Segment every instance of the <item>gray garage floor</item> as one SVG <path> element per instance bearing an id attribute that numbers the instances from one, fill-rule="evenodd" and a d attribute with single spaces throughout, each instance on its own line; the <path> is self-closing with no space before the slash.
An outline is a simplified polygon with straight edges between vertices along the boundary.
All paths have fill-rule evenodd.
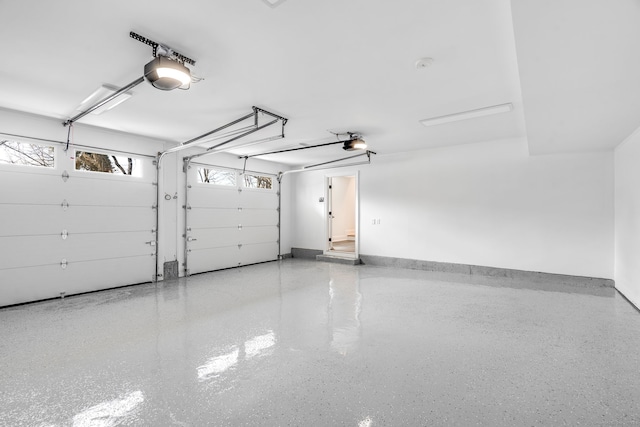
<path id="1" fill-rule="evenodd" d="M 143 285 L 0 310 L 0 426 L 166 426 L 370 426 L 471 425 L 503 426 L 564 425 L 640 425 L 640 314 L 612 289 L 545 286 L 519 281 L 367 266 L 350 266 L 299 260 L 289 260 L 205 274 L 166 283 Z"/>

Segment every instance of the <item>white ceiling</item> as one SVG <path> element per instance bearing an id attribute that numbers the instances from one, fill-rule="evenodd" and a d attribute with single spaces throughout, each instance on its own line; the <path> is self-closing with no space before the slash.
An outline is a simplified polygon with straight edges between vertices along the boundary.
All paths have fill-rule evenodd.
<path id="1" fill-rule="evenodd" d="M 144 83 L 133 88 L 134 96 L 108 113 L 83 117 L 79 122 L 163 139 L 179 144 L 251 112 L 253 104 L 288 118 L 285 139 L 236 151 L 238 155 L 336 140 L 328 131 L 354 131 L 362 133 L 371 150 L 381 154 L 528 136 L 531 153 L 611 149 L 640 125 L 639 112 L 639 0 L 583 1 L 517 0 L 513 19 L 509 0 L 412 0 L 390 1 L 354 0 L 287 0 L 274 9 L 261 0 L 105 1 L 67 0 L 60 2 L 36 0 L 0 1 L 2 62 L 0 69 L 0 106 L 65 119 L 75 115 L 79 103 L 102 84 L 124 86 L 142 75 L 144 64 L 152 60 L 152 48 L 129 37 L 130 30 L 170 47 L 197 61 L 191 72 L 206 79 L 185 91 L 162 92 Z M 513 112 L 426 128 L 419 123 L 421 119 L 509 102 L 514 104 Z M 348 155 L 338 146 L 264 157 L 281 163 L 308 164 Z M 414 62 L 421 57 L 435 58 L 433 66 L 416 70 Z M 277 128 L 255 135 L 259 137 L 278 134 Z M 634 47 L 633 51 L 623 50 L 620 45 Z"/>

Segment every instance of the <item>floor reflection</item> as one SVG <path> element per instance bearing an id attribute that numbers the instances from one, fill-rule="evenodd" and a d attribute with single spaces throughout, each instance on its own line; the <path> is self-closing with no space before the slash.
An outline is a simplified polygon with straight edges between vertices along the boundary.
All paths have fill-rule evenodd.
<path id="1" fill-rule="evenodd" d="M 207 360 L 207 362 L 197 368 L 197 373 L 199 381 L 205 381 L 219 377 L 223 373 L 236 366 L 243 359 L 250 359 L 259 356 L 268 354 L 267 350 L 271 349 L 276 343 L 276 337 L 274 331 L 270 330 L 265 334 L 255 336 L 247 340 L 239 346 L 233 346 L 230 351 L 213 357 Z"/>
<path id="2" fill-rule="evenodd" d="M 329 282 L 329 315 L 330 335 L 331 339 L 330 344 L 331 349 L 340 354 L 345 355 L 356 348 L 360 339 L 361 329 L 360 315 L 362 308 L 362 295 L 359 288 L 360 284 L 358 277 L 346 277 L 342 278 L 338 276 L 333 278 Z M 353 272 L 356 276 L 358 272 Z"/>
<path id="3" fill-rule="evenodd" d="M 123 423 L 125 417 L 130 416 L 135 409 L 144 402 L 144 394 L 140 391 L 134 391 L 121 398 L 101 403 L 85 410 L 73 417 L 73 427 L 112 427 Z"/>

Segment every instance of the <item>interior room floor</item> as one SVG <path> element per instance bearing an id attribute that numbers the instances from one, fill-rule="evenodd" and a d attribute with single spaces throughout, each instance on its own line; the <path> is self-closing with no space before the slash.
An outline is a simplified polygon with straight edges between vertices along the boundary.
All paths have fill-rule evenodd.
<path id="1" fill-rule="evenodd" d="M 341 252 L 345 252 L 354 253 L 355 251 L 355 241 L 337 241 L 332 243 L 332 251 Z"/>
<path id="2" fill-rule="evenodd" d="M 0 426 L 205 426 L 388 426 L 475 425 L 498 426 L 572 425 L 640 425 L 640 314 L 612 288 L 563 287 L 503 279 L 292 259 L 194 276 L 171 282 L 141 285 L 0 310 Z"/>

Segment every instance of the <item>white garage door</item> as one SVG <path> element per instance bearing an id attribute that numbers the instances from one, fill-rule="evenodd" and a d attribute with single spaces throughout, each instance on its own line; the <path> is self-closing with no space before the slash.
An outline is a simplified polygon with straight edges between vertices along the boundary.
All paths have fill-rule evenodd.
<path id="1" fill-rule="evenodd" d="M 252 172 L 241 173 L 237 171 L 204 164 L 191 163 L 191 168 L 187 171 L 188 189 L 188 208 L 186 212 L 187 234 L 187 274 L 192 274 L 220 269 L 276 260 L 279 252 L 278 241 L 278 204 L 277 181 L 275 175 Z"/>
<path id="2" fill-rule="evenodd" d="M 0 182 L 2 182 L 0 204 L 0 306 L 20 303 L 73 294 L 150 281 L 155 273 L 155 268 L 156 188 L 153 184 L 154 170 L 153 159 L 131 154 L 99 152 L 95 150 L 71 148 L 66 152 L 61 147 L 0 138 Z"/>

